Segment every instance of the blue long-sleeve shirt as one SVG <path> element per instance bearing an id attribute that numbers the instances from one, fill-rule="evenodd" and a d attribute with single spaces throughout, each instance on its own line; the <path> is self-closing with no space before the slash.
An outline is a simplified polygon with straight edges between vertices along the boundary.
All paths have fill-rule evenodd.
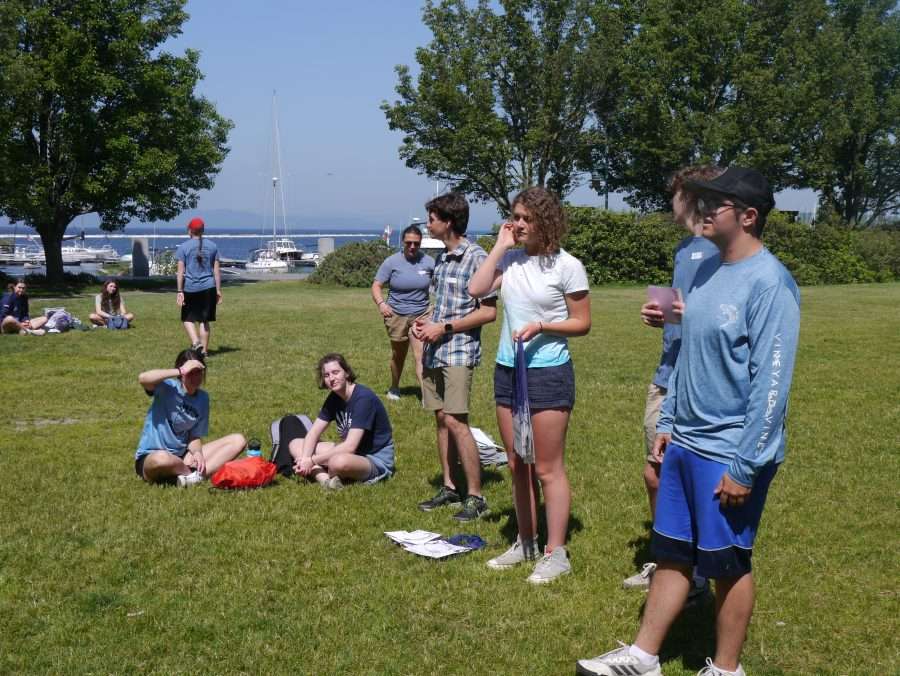
<path id="1" fill-rule="evenodd" d="M 800 302 L 797 285 L 787 270 L 769 251 L 764 248 L 750 257 L 731 263 L 710 260 L 698 269 L 682 321 L 682 345 L 657 425 L 657 432 L 671 433 L 673 441 L 703 456 L 726 465 L 729 476 L 739 484 L 750 487 L 759 471 L 767 464 L 783 462 L 785 451 L 785 420 L 799 334 Z"/>
<path id="2" fill-rule="evenodd" d="M 702 264 L 709 259 L 719 260 L 719 249 L 711 240 L 698 236 L 689 236 L 682 240 L 675 248 L 672 287 L 680 289 L 683 300 L 687 300 L 697 272 Z M 660 361 L 652 382 L 659 387 L 667 388 L 681 346 L 681 324 L 667 323 L 663 326 L 662 349 Z"/>
<path id="3" fill-rule="evenodd" d="M 29 310 L 29 305 L 27 296 L 19 296 L 13 291 L 9 291 L 3 295 L 0 301 L 0 322 L 8 316 L 12 316 L 22 323 L 30 319 Z"/>

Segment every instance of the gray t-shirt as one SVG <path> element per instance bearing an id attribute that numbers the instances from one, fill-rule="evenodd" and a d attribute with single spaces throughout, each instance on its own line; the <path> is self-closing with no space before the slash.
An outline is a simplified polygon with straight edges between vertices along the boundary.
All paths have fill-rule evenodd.
<path id="1" fill-rule="evenodd" d="M 202 246 L 200 246 L 201 239 L 192 238 L 179 244 L 176 250 L 176 259 L 183 262 L 185 267 L 185 275 L 184 292 L 198 292 L 215 287 L 215 280 L 213 274 L 213 264 L 218 258 L 218 250 L 215 243 L 206 238 L 202 238 Z"/>
<path id="2" fill-rule="evenodd" d="M 421 315 L 429 306 L 429 290 L 435 265 L 433 257 L 420 253 L 414 261 L 409 261 L 401 251 L 388 257 L 381 265 L 376 274 L 375 280 L 390 287 L 387 303 L 397 315 Z"/>

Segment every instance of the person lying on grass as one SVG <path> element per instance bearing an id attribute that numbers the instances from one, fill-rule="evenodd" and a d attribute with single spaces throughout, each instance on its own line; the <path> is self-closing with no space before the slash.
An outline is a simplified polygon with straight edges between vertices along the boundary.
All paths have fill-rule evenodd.
<path id="1" fill-rule="evenodd" d="M 372 390 L 356 382 L 355 373 L 342 355 L 333 352 L 322 357 L 317 364 L 317 378 L 319 387 L 330 391 L 312 427 L 304 438 L 291 438 L 284 440 L 296 461 L 294 467 L 297 474 L 314 480 L 326 489 L 340 489 L 343 485 L 342 480 L 363 481 L 369 485 L 390 477 L 394 471 L 394 446 L 391 426 L 385 407 Z M 318 441 L 333 420 L 336 424 L 342 442 L 336 443 Z"/>
<path id="2" fill-rule="evenodd" d="M 209 395 L 200 387 L 205 378 L 206 366 L 200 353 L 192 349 L 185 349 L 177 355 L 174 368 L 149 370 L 139 374 L 138 380 L 142 388 L 153 400 L 146 415 L 143 430 L 135 456 L 135 471 L 140 478 L 151 483 L 174 483 L 182 487 L 196 485 L 216 472 L 222 465 L 238 456 L 246 445 L 245 437 L 238 432 L 204 444 L 201 439 L 208 434 L 209 416 Z"/>

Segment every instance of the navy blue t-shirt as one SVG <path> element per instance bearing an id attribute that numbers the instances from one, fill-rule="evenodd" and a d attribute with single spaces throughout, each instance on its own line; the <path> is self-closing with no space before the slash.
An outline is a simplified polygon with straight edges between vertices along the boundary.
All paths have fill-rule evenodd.
<path id="1" fill-rule="evenodd" d="M 29 305 L 27 296 L 19 296 L 14 291 L 10 291 L 2 296 L 2 301 L 0 301 L 0 320 L 4 319 L 8 316 L 12 316 L 19 321 L 23 322 L 30 319 L 29 312 Z"/>
<path id="2" fill-rule="evenodd" d="M 356 451 L 357 455 L 366 455 L 376 452 L 393 443 L 391 425 L 385 407 L 375 393 L 364 385 L 356 384 L 350 398 L 346 402 L 333 392 L 327 397 L 317 418 L 328 422 L 335 421 L 340 438 L 345 441 L 350 429 L 364 429 L 364 435 Z"/>

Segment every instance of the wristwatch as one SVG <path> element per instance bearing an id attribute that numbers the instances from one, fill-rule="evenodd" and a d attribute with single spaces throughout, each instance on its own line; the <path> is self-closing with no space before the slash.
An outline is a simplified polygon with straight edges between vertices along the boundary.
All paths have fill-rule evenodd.
<path id="1" fill-rule="evenodd" d="M 454 331 L 452 323 L 448 323 L 450 322 L 444 324 L 444 333 L 447 334 L 452 334 Z"/>

